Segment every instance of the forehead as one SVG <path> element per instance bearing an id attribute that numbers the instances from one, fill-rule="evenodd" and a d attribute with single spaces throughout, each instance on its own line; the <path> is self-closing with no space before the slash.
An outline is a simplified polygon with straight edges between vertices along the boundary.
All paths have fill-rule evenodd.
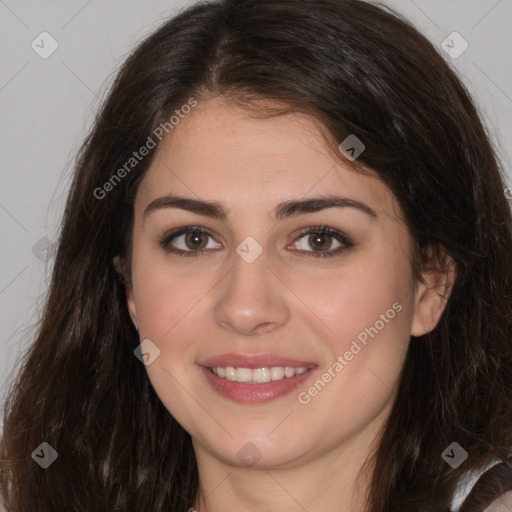
<path id="1" fill-rule="evenodd" d="M 234 209 L 260 206 L 268 211 L 269 203 L 320 195 L 339 194 L 372 203 L 374 208 L 385 215 L 396 211 L 396 203 L 392 194 L 386 186 L 374 176 L 366 176 L 355 171 L 329 151 L 317 121 L 304 114 L 294 113 L 262 118 L 229 102 L 221 97 L 201 103 L 181 120 L 160 143 L 156 155 L 141 184 L 139 191 L 139 203 L 148 203 L 166 192 L 219 201 Z"/>

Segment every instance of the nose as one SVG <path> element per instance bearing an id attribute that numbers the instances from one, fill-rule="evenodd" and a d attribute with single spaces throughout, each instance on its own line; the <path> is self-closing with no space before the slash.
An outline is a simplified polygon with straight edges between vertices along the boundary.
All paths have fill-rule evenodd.
<path id="1" fill-rule="evenodd" d="M 276 275 L 276 270 L 269 268 L 265 250 L 253 263 L 248 263 L 236 253 L 233 266 L 219 288 L 219 296 L 214 308 L 214 319 L 221 327 L 246 336 L 250 336 L 265 332 L 270 332 L 283 326 L 288 322 L 290 315 L 287 299 L 287 289 Z"/>

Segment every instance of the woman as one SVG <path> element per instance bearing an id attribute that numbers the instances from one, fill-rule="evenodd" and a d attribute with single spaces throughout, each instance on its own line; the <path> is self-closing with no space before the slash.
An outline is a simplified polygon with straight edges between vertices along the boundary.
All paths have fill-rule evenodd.
<path id="1" fill-rule="evenodd" d="M 2 446 L 2 496 L 8 511 L 83 510 L 214 511 L 218 510 L 475 511 L 510 509 L 512 425 L 512 268 L 512 219 L 500 166 L 472 100 L 454 73 L 428 41 L 395 12 L 358 0 L 224 0 L 199 3 L 173 18 L 140 44 L 121 69 L 80 155 L 68 199 L 48 298 L 38 334 L 7 401 Z"/>

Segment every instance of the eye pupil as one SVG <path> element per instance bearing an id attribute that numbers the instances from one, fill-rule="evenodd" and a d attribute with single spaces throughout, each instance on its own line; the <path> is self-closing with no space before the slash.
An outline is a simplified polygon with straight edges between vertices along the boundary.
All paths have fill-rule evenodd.
<path id="1" fill-rule="evenodd" d="M 311 247 L 315 248 L 318 244 L 320 250 L 329 249 L 331 245 L 330 235 L 315 233 L 317 234 L 312 234 L 309 238 L 309 242 L 311 246 Z"/>

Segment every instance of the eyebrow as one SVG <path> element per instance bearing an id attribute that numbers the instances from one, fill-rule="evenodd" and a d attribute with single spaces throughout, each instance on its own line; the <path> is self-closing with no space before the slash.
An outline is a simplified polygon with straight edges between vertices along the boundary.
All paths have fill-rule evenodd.
<path id="1" fill-rule="evenodd" d="M 357 209 L 374 218 L 379 217 L 374 209 L 362 202 L 349 198 L 330 195 L 320 197 L 302 200 L 290 200 L 279 203 L 274 210 L 274 217 L 277 221 L 302 214 L 316 212 L 330 208 L 352 208 Z M 225 222 L 229 217 L 229 211 L 220 202 L 195 199 L 172 194 L 168 194 L 152 201 L 145 209 L 143 215 L 144 221 L 150 213 L 163 209 L 182 209 L 200 215 L 220 220 Z"/>

